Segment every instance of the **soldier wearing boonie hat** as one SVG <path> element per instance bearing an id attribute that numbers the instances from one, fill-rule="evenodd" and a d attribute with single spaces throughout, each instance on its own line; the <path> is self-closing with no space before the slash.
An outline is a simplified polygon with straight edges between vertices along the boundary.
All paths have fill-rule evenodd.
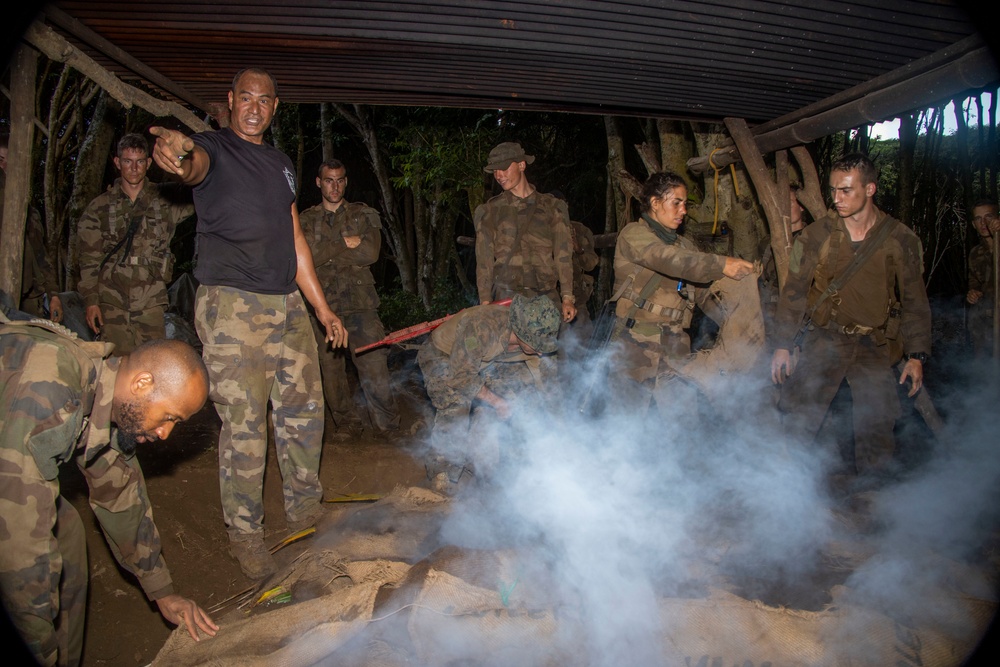
<path id="1" fill-rule="evenodd" d="M 569 322 L 577 316 L 573 289 L 572 242 L 568 211 L 565 203 L 548 194 L 537 192 L 525 176 L 525 168 L 535 160 L 518 142 L 503 142 L 491 150 L 484 171 L 493 174 L 504 192 L 476 208 L 474 216 L 476 235 L 477 287 L 481 305 L 520 294 L 529 297 L 543 295 L 549 297 L 560 310 L 562 321 Z"/>
<path id="2" fill-rule="evenodd" d="M 524 162 L 527 164 L 532 164 L 536 158 L 531 155 L 527 155 L 521 145 L 516 142 L 503 142 L 490 151 L 487 164 L 484 168 L 484 172 L 491 174 L 498 170 L 506 170 L 513 162 Z"/>

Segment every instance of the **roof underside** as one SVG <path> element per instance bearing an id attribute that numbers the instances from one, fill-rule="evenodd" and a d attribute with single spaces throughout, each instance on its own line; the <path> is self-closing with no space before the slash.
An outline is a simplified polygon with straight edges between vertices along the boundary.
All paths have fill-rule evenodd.
<path id="1" fill-rule="evenodd" d="M 120 1 L 85 2 L 68 0 L 55 3 L 65 13 L 202 100 L 223 101 L 234 72 L 248 66 L 263 66 L 276 76 L 282 101 L 542 109 L 715 120 L 731 115 L 758 122 L 774 119 L 908 64 L 977 33 L 966 11 L 952 1 L 880 0 L 876 2 L 723 0 L 606 2 L 593 0 L 480 1 L 384 0 L 351 1 L 241 0 L 128 2 Z M 61 31 L 69 40 L 127 81 L 137 76 L 66 31 Z"/>

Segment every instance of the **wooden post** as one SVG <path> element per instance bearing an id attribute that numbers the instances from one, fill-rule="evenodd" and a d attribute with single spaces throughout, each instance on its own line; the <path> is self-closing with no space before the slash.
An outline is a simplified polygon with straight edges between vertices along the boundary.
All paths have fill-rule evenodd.
<path id="1" fill-rule="evenodd" d="M 798 194 L 798 198 L 811 215 L 814 221 L 819 220 L 827 214 L 827 207 L 824 195 L 825 189 L 819 181 L 818 172 L 810 154 L 805 146 L 797 146 L 790 149 L 802 175 L 803 179 L 802 187 Z"/>
<path id="2" fill-rule="evenodd" d="M 783 152 L 779 159 L 779 179 L 783 186 L 783 192 L 778 182 L 772 179 L 754 138 L 745 121 L 738 118 L 725 118 L 725 124 L 739 151 L 740 156 L 746 168 L 767 218 L 771 239 L 771 246 L 778 276 L 779 289 L 783 288 L 787 275 L 791 241 L 791 233 L 789 228 L 790 214 L 790 198 L 787 173 L 787 154 Z"/>
<path id="3" fill-rule="evenodd" d="M 3 203 L 3 224 L 0 236 L 0 288 L 9 294 L 17 307 L 20 303 L 24 240 L 32 171 L 31 154 L 33 143 L 35 86 L 37 67 L 37 52 L 24 44 L 19 44 L 15 49 L 10 65 L 11 95 L 10 116 L 10 133 L 5 192 Z"/>

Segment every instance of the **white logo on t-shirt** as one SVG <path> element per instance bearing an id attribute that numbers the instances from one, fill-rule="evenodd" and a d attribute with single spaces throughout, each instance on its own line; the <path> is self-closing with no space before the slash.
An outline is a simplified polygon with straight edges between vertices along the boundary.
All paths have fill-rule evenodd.
<path id="1" fill-rule="evenodd" d="M 282 170 L 285 177 L 289 187 L 293 195 L 294 195 L 296 191 L 295 186 L 295 177 L 293 173 L 286 167 Z"/>

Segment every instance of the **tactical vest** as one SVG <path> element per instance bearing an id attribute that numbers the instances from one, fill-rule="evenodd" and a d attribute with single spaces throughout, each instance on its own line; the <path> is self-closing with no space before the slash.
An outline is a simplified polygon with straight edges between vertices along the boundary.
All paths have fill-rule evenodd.
<path id="1" fill-rule="evenodd" d="M 691 322 L 695 304 L 689 290 L 684 290 L 682 283 L 672 279 L 667 279 L 653 270 L 638 266 L 626 280 L 621 290 L 616 311 L 619 316 L 626 317 L 632 309 L 646 311 L 662 321 L 666 325 L 678 325 L 682 328 L 687 328 Z M 649 289 L 650 281 L 657 277 L 660 283 Z M 643 292 L 650 292 L 647 297 L 643 297 Z"/>
<path id="2" fill-rule="evenodd" d="M 131 252 L 131 244 L 123 236 L 128 233 L 130 224 L 126 224 L 120 238 L 115 240 L 114 249 L 109 252 L 102 264 L 122 266 L 143 266 L 148 268 L 151 273 L 159 272 L 158 278 L 166 282 L 171 278 L 173 267 L 174 257 L 169 247 L 165 248 L 164 255 L 161 259 L 139 253 Z M 110 196 L 109 201 L 109 230 L 113 233 L 118 227 L 118 197 Z M 151 195 L 153 214 L 153 230 L 160 230 L 162 221 L 162 215 L 160 199 L 158 194 Z M 126 253 L 115 261 L 111 258 L 120 251 Z M 148 182 L 144 188 L 151 188 L 156 186 Z"/>
<path id="3" fill-rule="evenodd" d="M 812 323 L 817 326 L 833 329 L 845 334 L 873 335 L 880 346 L 887 341 L 897 341 L 899 337 L 902 292 L 903 286 L 897 279 L 896 267 L 903 261 L 895 256 L 896 244 L 889 243 L 889 236 L 874 252 L 865 263 L 880 262 L 884 263 L 885 285 L 884 293 L 885 303 L 885 316 L 882 322 L 875 326 L 862 325 L 848 320 L 840 312 L 841 297 L 836 291 L 817 308 L 812 317 Z M 821 245 L 818 262 L 808 296 L 810 307 L 826 290 L 835 277 L 840 253 L 845 242 L 850 243 L 842 229 L 834 227 L 829 236 Z"/>

